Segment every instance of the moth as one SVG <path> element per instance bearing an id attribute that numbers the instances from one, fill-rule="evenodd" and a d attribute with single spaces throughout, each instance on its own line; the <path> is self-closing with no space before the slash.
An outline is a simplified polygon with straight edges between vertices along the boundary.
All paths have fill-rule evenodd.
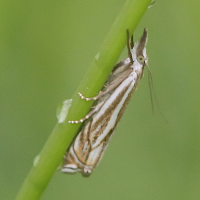
<path id="1" fill-rule="evenodd" d="M 144 66 L 148 65 L 148 60 L 146 52 L 147 36 L 147 30 L 145 27 L 142 37 L 134 46 L 133 35 L 129 44 L 129 32 L 127 28 L 127 41 L 128 57 L 117 64 L 113 69 L 102 89 L 97 96 L 90 98 L 86 98 L 79 92 L 79 96 L 86 101 L 95 100 L 88 114 L 82 119 L 75 121 L 69 121 L 69 123 L 76 123 L 83 122 L 83 123 L 76 137 L 67 151 L 64 156 L 64 160 L 61 172 L 70 173 L 81 172 L 83 176 L 89 176 L 100 161 L 105 151 L 117 125 L 123 114 L 131 97 L 143 75 Z"/>

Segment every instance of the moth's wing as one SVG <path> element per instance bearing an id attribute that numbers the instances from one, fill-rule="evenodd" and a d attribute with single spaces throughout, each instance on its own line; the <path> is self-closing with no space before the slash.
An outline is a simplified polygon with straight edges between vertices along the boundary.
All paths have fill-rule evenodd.
<path id="1" fill-rule="evenodd" d="M 118 85 L 124 81 L 131 73 L 134 70 L 131 67 L 131 63 L 130 63 L 128 58 L 120 62 L 113 68 L 112 72 L 109 76 L 107 80 L 102 89 L 102 91 L 110 90 L 109 89 L 109 88 L 116 89 L 114 88 L 118 87 Z"/>
<path id="2" fill-rule="evenodd" d="M 62 172 L 74 173 L 78 171 L 84 171 L 84 166 L 86 158 L 87 152 L 89 151 L 90 147 L 90 143 L 88 139 L 90 128 L 91 122 L 92 121 L 88 120 L 81 126 L 80 131 L 75 139 L 66 153 L 65 153 L 63 165 Z"/>

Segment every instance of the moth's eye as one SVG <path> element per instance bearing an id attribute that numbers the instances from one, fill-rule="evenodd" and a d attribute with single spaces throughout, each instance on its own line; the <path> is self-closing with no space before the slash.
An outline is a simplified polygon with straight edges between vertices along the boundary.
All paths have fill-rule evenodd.
<path id="1" fill-rule="evenodd" d="M 145 60 L 143 56 L 141 55 L 140 54 L 137 58 L 138 62 L 142 64 L 143 64 Z"/>

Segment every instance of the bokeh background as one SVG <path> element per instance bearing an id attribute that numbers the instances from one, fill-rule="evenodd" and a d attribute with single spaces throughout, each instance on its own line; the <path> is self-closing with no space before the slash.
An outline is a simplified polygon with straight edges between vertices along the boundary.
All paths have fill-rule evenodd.
<path id="1" fill-rule="evenodd" d="M 153 76 L 154 88 L 160 108 L 168 123 L 163 118 L 156 106 L 153 114 L 152 112 L 148 81 L 147 70 L 122 119 L 99 166 L 95 170 L 89 178 L 84 178 L 79 174 L 69 176 L 56 171 L 41 199 L 45 200 L 84 199 L 108 200 L 117 199 L 158 200 L 185 199 L 195 200 L 200 199 L 200 85 L 200 47 L 200 23 L 199 0 L 179 0 L 175 1 L 157 0 L 153 7 L 148 9 L 135 32 L 135 40 L 141 36 L 144 27 L 148 27 L 149 37 L 147 49 L 151 71 Z M 34 158 L 40 151 L 56 123 L 56 106 L 65 99 L 71 98 L 83 75 L 99 48 L 125 1 L 124 0 L 78 1 L 59 0 L 11 1 L 1 0 L 0 5 L 0 125 L 0 198 L 6 200 L 14 199 L 20 187 L 32 166 Z M 119 60 L 127 56 L 127 50 L 125 49 Z"/>

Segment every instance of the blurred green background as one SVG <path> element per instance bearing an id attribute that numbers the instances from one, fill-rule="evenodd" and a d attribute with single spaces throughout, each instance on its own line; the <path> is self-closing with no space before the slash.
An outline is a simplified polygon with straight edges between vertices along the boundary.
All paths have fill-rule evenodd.
<path id="1" fill-rule="evenodd" d="M 200 85 L 199 81 L 200 69 L 200 43 L 199 39 L 200 27 L 199 0 L 190 1 L 186 0 L 178 1 L 157 0 L 153 7 L 147 10 L 134 35 L 136 41 L 141 35 L 144 27 L 148 27 L 149 37 L 147 51 L 154 84 L 154 88 L 161 110 L 169 122 L 167 124 L 155 106 L 154 115 L 152 112 L 148 84 L 147 70 L 124 115 L 99 166 L 95 169 L 90 178 L 84 178 L 79 174 L 69 176 L 56 171 L 41 200 L 87 199 L 105 200 L 120 199 L 155 200 L 188 199 L 193 200 L 200 199 L 200 105 Z M 99 48 L 125 1 L 120 0 L 82 1 L 53 0 L 43 1 L 9 1 L 1 0 L 0 5 L 0 101 L 0 192 L 1 199 L 9 200 L 14 199 L 33 163 L 34 158 L 40 151 L 56 123 L 56 118 L 55 114 L 57 105 L 65 99 L 71 98 L 83 75 Z M 127 57 L 127 50 L 125 49 L 119 60 Z"/>

